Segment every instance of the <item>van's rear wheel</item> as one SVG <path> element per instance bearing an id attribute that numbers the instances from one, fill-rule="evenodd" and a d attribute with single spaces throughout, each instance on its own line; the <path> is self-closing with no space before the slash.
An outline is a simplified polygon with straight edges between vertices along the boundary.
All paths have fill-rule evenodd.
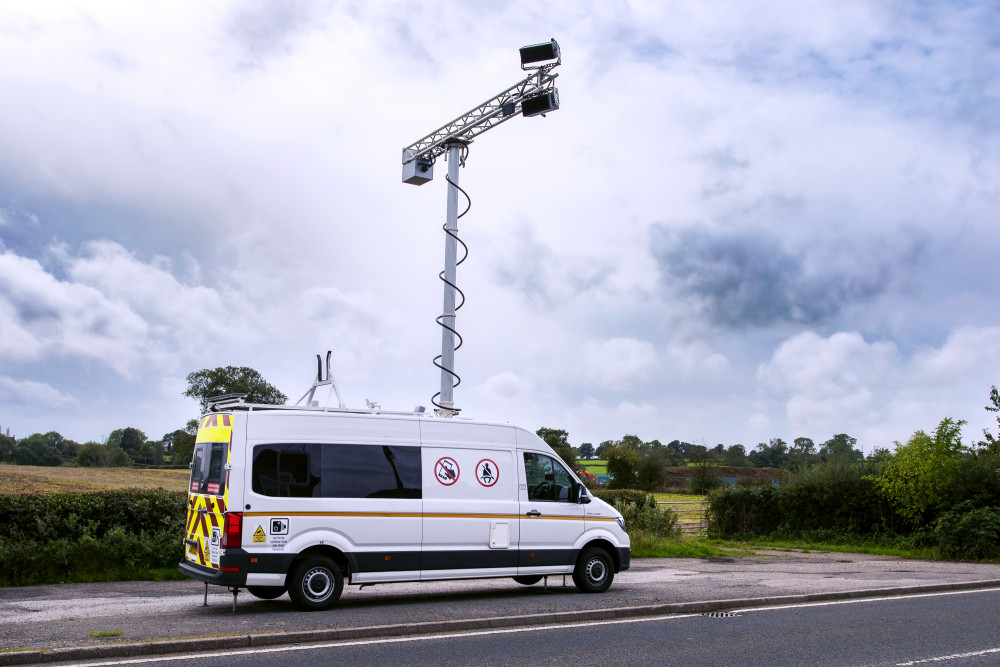
<path id="1" fill-rule="evenodd" d="M 294 604 L 301 609 L 310 611 L 328 609 L 338 600 L 343 590 L 343 575 L 338 565 L 330 559 L 324 556 L 314 556 L 301 561 L 293 574 L 289 590 L 289 594 Z"/>
<path id="2" fill-rule="evenodd" d="M 246 590 L 252 595 L 257 598 L 265 600 L 272 600 L 278 598 L 286 592 L 286 587 L 280 586 L 248 586 Z"/>
<path id="3" fill-rule="evenodd" d="M 528 586 L 533 585 L 537 583 L 543 578 L 542 575 L 525 575 L 521 576 L 517 576 L 513 577 L 514 581 L 520 584 Z"/>
<path id="4" fill-rule="evenodd" d="M 573 575 L 574 583 L 580 591 L 587 593 L 602 593 L 610 587 L 614 576 L 614 569 L 613 562 L 610 556 L 605 550 L 598 547 L 589 547 L 582 552 L 577 562 Z"/>

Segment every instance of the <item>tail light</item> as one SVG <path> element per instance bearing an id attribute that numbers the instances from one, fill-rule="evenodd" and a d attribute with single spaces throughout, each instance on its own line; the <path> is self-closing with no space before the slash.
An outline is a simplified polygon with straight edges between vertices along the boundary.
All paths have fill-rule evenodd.
<path id="1" fill-rule="evenodd" d="M 225 520 L 225 525 L 222 537 L 221 548 L 240 548 L 242 537 L 242 512 L 227 512 L 224 514 Z"/>

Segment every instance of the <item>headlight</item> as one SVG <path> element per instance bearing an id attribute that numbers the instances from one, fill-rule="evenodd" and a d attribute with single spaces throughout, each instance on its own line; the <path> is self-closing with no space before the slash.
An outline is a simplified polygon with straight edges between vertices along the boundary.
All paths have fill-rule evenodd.
<path id="1" fill-rule="evenodd" d="M 621 517 L 619 517 L 615 519 L 617 523 L 623 531 L 626 531 L 626 527 L 624 519 Z"/>

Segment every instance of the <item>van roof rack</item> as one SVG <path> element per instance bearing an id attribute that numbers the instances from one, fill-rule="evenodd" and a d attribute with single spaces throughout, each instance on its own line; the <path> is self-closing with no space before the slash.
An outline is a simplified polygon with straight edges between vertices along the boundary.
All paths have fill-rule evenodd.
<path id="1" fill-rule="evenodd" d="M 231 407 L 246 404 L 245 398 L 248 395 L 244 393 L 232 393 L 211 397 L 207 399 L 207 406 L 209 410 L 227 407 Z"/>

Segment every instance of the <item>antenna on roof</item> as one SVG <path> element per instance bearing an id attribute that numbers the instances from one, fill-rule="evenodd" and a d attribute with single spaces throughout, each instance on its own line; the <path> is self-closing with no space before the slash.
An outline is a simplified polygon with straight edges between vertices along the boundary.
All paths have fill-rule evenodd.
<path id="1" fill-rule="evenodd" d="M 313 399 L 317 388 L 329 385 L 330 389 L 323 407 L 328 407 L 331 397 L 335 392 L 337 399 L 339 408 L 346 409 L 340 393 L 331 371 L 331 365 L 332 351 L 328 351 L 326 356 L 325 373 L 323 368 L 321 356 L 317 353 L 317 376 L 309 390 L 294 404 L 297 406 L 302 404 L 305 400 L 305 407 L 319 407 L 319 402 Z"/>

